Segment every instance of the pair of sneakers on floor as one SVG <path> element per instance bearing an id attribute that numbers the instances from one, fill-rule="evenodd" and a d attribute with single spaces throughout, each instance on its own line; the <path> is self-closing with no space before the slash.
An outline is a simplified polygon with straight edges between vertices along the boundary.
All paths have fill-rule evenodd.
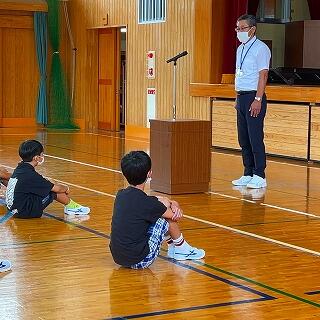
<path id="1" fill-rule="evenodd" d="M 233 180 L 232 183 L 233 185 L 238 186 L 244 186 L 248 188 L 255 189 L 265 188 L 267 185 L 266 179 L 261 177 L 257 175 L 252 175 L 254 176 L 243 176 L 236 180 Z"/>

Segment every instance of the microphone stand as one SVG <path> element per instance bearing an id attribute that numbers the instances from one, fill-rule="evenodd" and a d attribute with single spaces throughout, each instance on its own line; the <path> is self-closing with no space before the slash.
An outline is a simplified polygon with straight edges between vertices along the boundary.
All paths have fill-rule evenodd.
<path id="1" fill-rule="evenodd" d="M 188 54 L 187 50 L 177 55 L 168 60 L 167 59 L 167 63 L 173 62 L 173 104 L 172 108 L 173 112 L 173 120 L 176 120 L 176 93 L 177 83 L 176 85 L 177 77 L 177 60 L 182 57 Z"/>
<path id="2" fill-rule="evenodd" d="M 175 59 L 173 66 L 173 107 L 172 105 L 173 113 L 173 120 L 176 120 L 176 84 L 177 66 L 177 62 Z"/>

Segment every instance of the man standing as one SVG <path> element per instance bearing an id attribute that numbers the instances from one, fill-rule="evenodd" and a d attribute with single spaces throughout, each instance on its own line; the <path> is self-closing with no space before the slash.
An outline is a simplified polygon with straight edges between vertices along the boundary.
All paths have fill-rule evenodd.
<path id="1" fill-rule="evenodd" d="M 237 97 L 236 101 L 238 136 L 239 144 L 242 150 L 242 154 L 244 169 L 244 174 L 238 179 L 232 181 L 232 184 L 238 186 L 245 186 L 249 188 L 263 188 L 267 186 L 265 175 L 266 161 L 265 147 L 263 142 L 264 136 L 263 127 L 267 104 L 265 93 L 266 82 L 267 83 L 271 52 L 265 43 L 256 38 L 256 18 L 251 15 L 244 15 L 238 18 L 236 30 L 238 39 L 242 44 L 237 48 L 236 65 L 235 88 L 237 92 Z"/>

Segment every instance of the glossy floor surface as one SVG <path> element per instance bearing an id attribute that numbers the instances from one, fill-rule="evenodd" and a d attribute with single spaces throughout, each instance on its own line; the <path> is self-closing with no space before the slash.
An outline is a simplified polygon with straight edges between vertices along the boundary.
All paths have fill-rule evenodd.
<path id="1" fill-rule="evenodd" d="M 13 268 L 11 272 L 0 275 L 0 319 L 10 320 L 27 319 L 53 320 L 58 319 L 96 320 L 109 319 L 270 319 L 320 319 L 320 166 L 278 159 L 269 159 L 267 171 L 268 186 L 266 190 L 233 189 L 229 181 L 241 175 L 242 167 L 240 154 L 212 152 L 212 179 L 209 193 L 203 194 L 174 196 L 186 213 L 181 225 L 185 237 L 192 245 L 206 249 L 207 256 L 202 262 L 176 262 L 166 258 L 166 245 L 160 256 L 150 269 L 139 271 L 124 269 L 114 264 L 108 247 L 113 203 L 117 189 L 127 186 L 119 170 L 119 163 L 123 154 L 131 150 L 149 150 L 149 142 L 123 138 L 119 135 L 53 132 L 5 130 L 0 131 L 0 165 L 12 170 L 19 161 L 17 150 L 21 141 L 32 138 L 42 141 L 45 146 L 46 163 L 37 170 L 43 175 L 70 185 L 73 200 L 92 207 L 89 220 L 64 216 L 62 206 L 56 203 L 49 206 L 41 219 L 27 220 L 11 219 L 0 225 L 0 258 L 12 260 Z M 0 217 L 6 213 L 5 208 L 0 206 Z"/>

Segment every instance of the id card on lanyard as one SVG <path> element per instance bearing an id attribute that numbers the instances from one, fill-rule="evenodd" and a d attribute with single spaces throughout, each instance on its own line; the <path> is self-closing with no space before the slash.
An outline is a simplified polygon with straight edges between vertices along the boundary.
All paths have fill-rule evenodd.
<path id="1" fill-rule="evenodd" d="M 241 77 L 245 74 L 244 73 L 242 69 L 243 64 L 248 53 L 256 41 L 258 39 L 255 39 L 254 42 L 253 42 L 245 53 L 244 57 L 243 55 L 245 46 L 243 45 L 240 58 L 240 66 L 237 67 L 236 71 L 236 75 L 237 77 Z"/>

